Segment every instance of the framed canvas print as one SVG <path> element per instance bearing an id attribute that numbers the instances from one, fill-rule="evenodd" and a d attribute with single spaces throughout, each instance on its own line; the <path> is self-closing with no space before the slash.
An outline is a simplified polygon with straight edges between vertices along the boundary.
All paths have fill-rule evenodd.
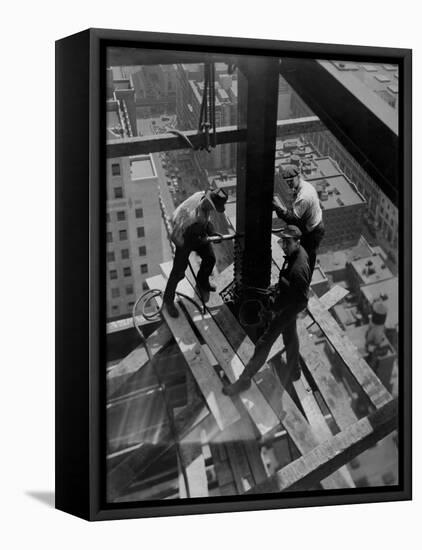
<path id="1" fill-rule="evenodd" d="M 56 508 L 93 520 L 411 499 L 411 50 L 91 29 L 56 42 L 57 318 L 56 407 Z"/>

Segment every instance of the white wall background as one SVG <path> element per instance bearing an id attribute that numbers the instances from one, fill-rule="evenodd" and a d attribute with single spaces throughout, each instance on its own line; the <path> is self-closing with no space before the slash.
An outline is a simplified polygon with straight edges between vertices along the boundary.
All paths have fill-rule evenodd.
<path id="1" fill-rule="evenodd" d="M 377 2 L 329 0 L 288 2 L 262 0 L 253 4 L 222 0 L 203 2 L 188 0 L 90 2 L 86 1 L 56 2 L 39 0 L 3 3 L 0 56 L 1 85 L 0 124 L 2 141 L 0 219 L 1 251 L 4 262 L 1 268 L 2 309 L 1 316 L 1 365 L 2 379 L 0 401 L 1 449 L 0 488 L 0 543 L 3 548 L 87 548 L 96 546 L 103 549 L 136 548 L 209 549 L 238 547 L 246 549 L 271 547 L 336 549 L 417 547 L 420 539 L 421 497 L 421 408 L 417 399 L 421 383 L 419 364 L 420 354 L 416 345 L 414 365 L 415 410 L 414 417 L 415 501 L 411 502 L 158 519 L 90 524 L 57 511 L 45 504 L 54 488 L 54 375 L 54 40 L 89 27 L 94 27 L 217 35 L 414 48 L 414 154 L 415 158 L 414 187 L 415 204 L 420 204 L 420 117 L 422 34 L 415 1 L 410 0 Z M 415 224 L 415 313 L 420 307 L 418 239 L 422 236 L 417 218 Z M 415 339 L 419 338 L 420 322 L 415 314 Z"/>

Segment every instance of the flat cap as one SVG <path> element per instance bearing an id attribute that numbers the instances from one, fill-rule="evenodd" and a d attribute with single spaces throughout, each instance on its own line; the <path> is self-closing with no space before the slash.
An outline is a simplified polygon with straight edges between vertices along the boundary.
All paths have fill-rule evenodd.
<path id="1" fill-rule="evenodd" d="M 228 200 L 228 196 L 226 192 L 222 189 L 216 189 L 218 190 L 213 190 L 209 193 L 209 197 L 213 204 L 217 212 L 221 213 L 224 212 L 225 208 L 225 204 Z"/>
<path id="2" fill-rule="evenodd" d="M 284 179 L 287 179 L 295 177 L 299 175 L 299 167 L 293 164 L 288 164 L 281 167 L 281 173 Z"/>
<path id="3" fill-rule="evenodd" d="M 297 239 L 301 238 L 302 234 L 301 230 L 296 226 L 294 225 L 286 225 L 280 233 L 281 238 L 293 238 Z"/>

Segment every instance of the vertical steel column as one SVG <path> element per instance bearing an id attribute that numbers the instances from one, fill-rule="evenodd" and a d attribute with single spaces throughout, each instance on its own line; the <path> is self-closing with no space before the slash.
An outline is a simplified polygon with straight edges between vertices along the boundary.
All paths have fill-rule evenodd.
<path id="1" fill-rule="evenodd" d="M 245 143 L 238 144 L 237 167 L 237 202 L 236 217 L 237 232 L 245 236 L 238 242 L 235 259 L 235 280 L 237 293 L 247 286 L 265 288 L 270 284 L 271 258 L 271 230 L 277 119 L 279 68 L 279 59 L 266 57 L 248 57 L 239 64 L 238 121 L 239 128 L 247 128 L 247 138 Z"/>

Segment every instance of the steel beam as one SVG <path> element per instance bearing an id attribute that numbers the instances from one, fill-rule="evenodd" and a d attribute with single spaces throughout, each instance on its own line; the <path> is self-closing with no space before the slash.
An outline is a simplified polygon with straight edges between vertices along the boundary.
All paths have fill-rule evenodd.
<path id="1" fill-rule="evenodd" d="M 108 158 L 113 158 L 160 152 L 187 148 L 187 144 L 182 138 L 166 132 L 165 134 L 142 136 L 130 138 L 124 138 L 108 141 L 106 147 L 106 153 Z M 326 130 L 321 121 L 315 116 L 279 121 L 277 121 L 277 138 L 284 138 L 301 133 L 306 133 Z M 217 145 L 247 141 L 247 128 L 240 129 L 236 126 L 217 127 L 216 134 Z M 202 137 L 198 135 L 196 130 L 184 131 L 184 133 L 195 147 L 199 146 L 202 142 Z"/>
<path id="2" fill-rule="evenodd" d="M 248 286 L 266 288 L 270 284 L 271 264 L 271 232 L 276 140 L 279 74 L 279 58 L 248 57 L 239 68 L 238 124 L 240 128 L 247 128 L 246 142 L 238 148 L 236 220 L 236 231 L 244 236 L 239 244 L 235 259 L 235 275 L 236 285 L 241 288 Z"/>
<path id="3" fill-rule="evenodd" d="M 399 148 L 398 126 L 393 110 L 352 75 L 342 73 L 333 67 L 330 62 L 311 59 L 283 58 L 280 67 L 280 73 L 318 117 L 390 199 L 397 205 L 399 180 Z"/>

